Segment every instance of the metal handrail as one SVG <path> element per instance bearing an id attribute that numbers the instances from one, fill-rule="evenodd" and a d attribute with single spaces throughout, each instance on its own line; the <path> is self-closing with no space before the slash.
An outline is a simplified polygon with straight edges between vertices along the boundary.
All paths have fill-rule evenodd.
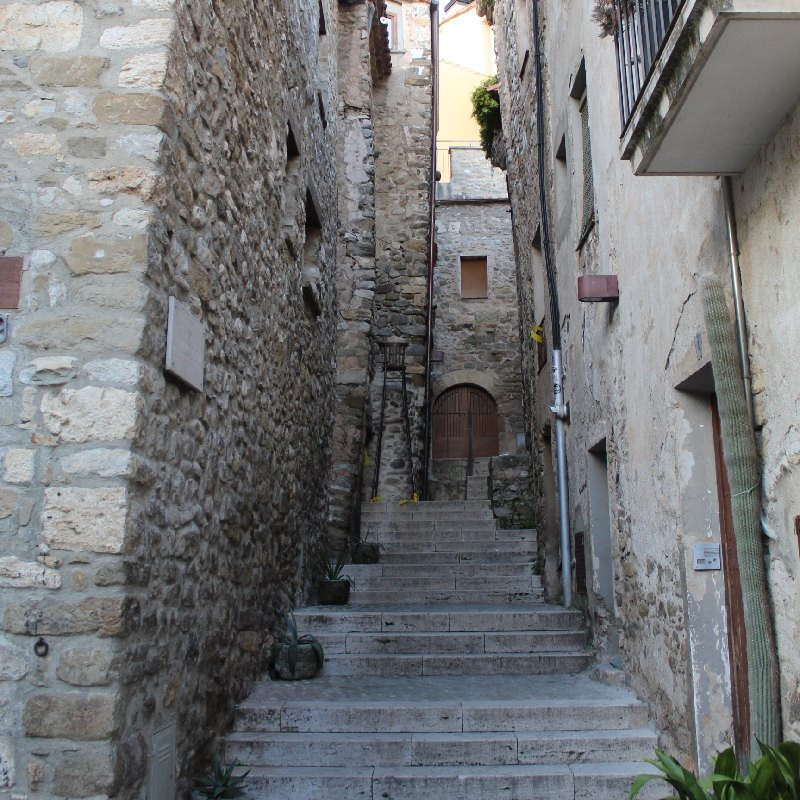
<path id="1" fill-rule="evenodd" d="M 677 20 L 685 0 L 614 0 L 615 26 L 614 38 L 617 60 L 617 71 L 621 122 L 624 133 L 639 103 L 660 56 L 665 43 Z"/>

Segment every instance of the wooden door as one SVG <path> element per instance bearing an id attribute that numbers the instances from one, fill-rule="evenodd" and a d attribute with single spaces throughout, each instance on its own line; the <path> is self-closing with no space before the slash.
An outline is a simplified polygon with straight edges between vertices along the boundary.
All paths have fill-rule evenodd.
<path id="1" fill-rule="evenodd" d="M 499 451 L 498 439 L 497 408 L 494 399 L 485 391 L 477 387 L 465 385 L 454 387 L 442 393 L 435 403 L 433 413 L 433 458 L 481 458 L 497 455 Z"/>
<path id="2" fill-rule="evenodd" d="M 726 466 L 723 455 L 720 419 L 716 396 L 711 394 L 712 425 L 717 477 L 724 579 L 726 591 L 732 702 L 735 750 L 740 760 L 749 755 L 750 737 L 748 667 L 742 594 L 732 515 L 731 495 Z"/>

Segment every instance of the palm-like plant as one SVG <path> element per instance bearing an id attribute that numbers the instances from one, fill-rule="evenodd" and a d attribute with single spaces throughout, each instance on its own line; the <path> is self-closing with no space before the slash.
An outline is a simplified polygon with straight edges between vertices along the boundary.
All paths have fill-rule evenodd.
<path id="1" fill-rule="evenodd" d="M 225 800 L 244 797 L 245 793 L 245 780 L 250 770 L 238 775 L 234 775 L 234 770 L 240 765 L 236 759 L 232 764 L 225 766 L 215 755 L 212 759 L 211 770 L 207 775 L 193 779 L 195 794 L 205 798 L 213 798 L 217 800 Z"/>
<path id="2" fill-rule="evenodd" d="M 277 662 L 282 648 L 287 647 L 287 661 L 291 675 L 295 677 L 298 657 L 298 650 L 301 645 L 309 645 L 314 653 L 317 661 L 317 672 L 321 669 L 324 663 L 324 651 L 320 642 L 310 634 L 299 635 L 296 621 L 293 614 L 286 614 L 279 612 L 286 625 L 286 631 L 281 639 L 275 641 L 272 646 L 272 653 L 273 663 Z"/>

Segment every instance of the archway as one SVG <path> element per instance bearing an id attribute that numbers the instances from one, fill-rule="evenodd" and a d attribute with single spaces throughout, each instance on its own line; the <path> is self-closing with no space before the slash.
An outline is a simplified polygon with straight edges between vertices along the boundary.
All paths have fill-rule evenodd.
<path id="1" fill-rule="evenodd" d="M 476 386 L 467 384 L 454 386 L 441 393 L 434 404 L 433 413 L 433 459 L 454 458 L 481 458 L 499 455 L 497 415 L 497 406 L 493 397 L 486 391 Z"/>

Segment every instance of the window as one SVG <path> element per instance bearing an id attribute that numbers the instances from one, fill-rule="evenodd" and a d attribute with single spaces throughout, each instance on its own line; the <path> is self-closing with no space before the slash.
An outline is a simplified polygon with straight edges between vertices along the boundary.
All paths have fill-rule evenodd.
<path id="1" fill-rule="evenodd" d="M 570 96 L 578 102 L 581 124 L 582 166 L 582 206 L 580 234 L 578 247 L 580 248 L 585 240 L 595 221 L 594 208 L 594 197 L 589 116 L 585 62 L 582 58 L 580 65 L 575 74 L 570 91 Z"/>
<path id="2" fill-rule="evenodd" d="M 381 22 L 385 24 L 388 30 L 389 48 L 392 52 L 403 51 L 404 47 L 402 17 L 402 5 L 394 0 L 388 0 L 385 15 L 381 18 Z"/>
<path id="3" fill-rule="evenodd" d="M 461 299 L 488 299 L 488 288 L 487 257 L 461 257 Z"/>
<path id="4" fill-rule="evenodd" d="M 528 4 L 528 0 L 516 0 L 515 5 L 515 23 L 517 35 L 517 61 L 518 71 L 521 77 L 523 75 L 528 61 L 530 49 L 530 21 Z"/>

